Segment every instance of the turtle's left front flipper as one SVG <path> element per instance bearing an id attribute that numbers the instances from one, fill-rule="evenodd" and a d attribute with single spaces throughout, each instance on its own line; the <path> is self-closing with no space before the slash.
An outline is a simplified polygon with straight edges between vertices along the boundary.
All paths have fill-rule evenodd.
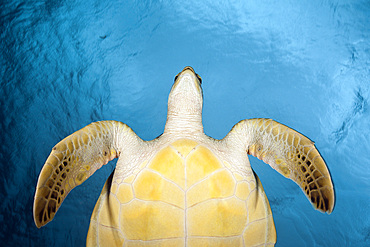
<path id="1" fill-rule="evenodd" d="M 33 212 L 35 223 L 37 227 L 43 226 L 52 220 L 64 199 L 71 190 L 82 183 L 98 169 L 120 155 L 122 144 L 128 145 L 133 145 L 140 140 L 132 130 L 126 125 L 120 122 L 114 121 L 102 121 L 100 122 L 95 122 L 77 131 L 64 139 L 54 146 L 40 173 L 35 194 Z"/>
<path id="2" fill-rule="evenodd" d="M 288 127 L 270 119 L 251 119 L 244 120 L 235 125 L 228 135 L 225 137 L 225 141 L 229 141 L 236 142 L 244 147 L 247 153 L 256 157 L 268 164 L 284 176 L 293 180 L 299 185 L 315 208 L 323 212 L 331 213 L 334 207 L 335 199 L 334 190 L 329 171 L 323 159 L 316 148 L 313 142 L 303 135 Z"/>

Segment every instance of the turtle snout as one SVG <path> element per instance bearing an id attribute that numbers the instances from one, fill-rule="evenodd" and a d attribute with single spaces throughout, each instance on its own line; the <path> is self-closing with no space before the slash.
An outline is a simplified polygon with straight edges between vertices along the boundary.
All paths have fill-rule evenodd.
<path id="1" fill-rule="evenodd" d="M 202 83 L 202 79 L 195 71 L 191 66 L 186 66 L 175 78 L 175 82 L 176 80 L 180 74 L 186 71 L 186 70 L 190 70 L 196 77 L 201 85 Z"/>

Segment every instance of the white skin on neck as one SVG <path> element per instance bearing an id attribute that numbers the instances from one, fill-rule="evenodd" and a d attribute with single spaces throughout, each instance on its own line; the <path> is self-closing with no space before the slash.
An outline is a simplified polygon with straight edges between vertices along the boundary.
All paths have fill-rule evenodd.
<path id="1" fill-rule="evenodd" d="M 177 77 L 175 82 L 171 90 L 168 101 L 168 110 L 166 126 L 163 134 L 179 135 L 184 136 L 191 135 L 191 136 L 203 134 L 202 115 L 203 96 L 200 82 L 194 72 L 190 69 L 185 68 Z"/>

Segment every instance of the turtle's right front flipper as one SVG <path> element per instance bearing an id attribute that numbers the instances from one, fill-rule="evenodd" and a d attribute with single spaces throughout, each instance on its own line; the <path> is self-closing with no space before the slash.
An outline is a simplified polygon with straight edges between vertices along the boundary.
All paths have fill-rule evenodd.
<path id="1" fill-rule="evenodd" d="M 334 189 L 330 174 L 325 162 L 311 140 L 298 132 L 284 125 L 269 119 L 258 118 L 254 119 L 244 120 L 235 125 L 224 141 L 241 146 L 247 153 L 256 157 L 262 160 L 276 170 L 281 174 L 297 183 L 304 192 L 314 207 L 321 212 L 331 213 L 334 207 L 335 201 L 335 196 Z"/>
<path id="2" fill-rule="evenodd" d="M 114 121 L 102 121 L 93 123 L 75 132 L 58 143 L 52 150 L 41 171 L 39 176 L 35 194 L 33 212 L 34 220 L 37 227 L 43 226 L 52 220 L 64 199 L 71 190 L 82 183 L 98 169 L 120 155 L 118 142 L 127 142 L 132 143 L 133 139 L 139 139 L 128 126 L 120 122 Z"/>

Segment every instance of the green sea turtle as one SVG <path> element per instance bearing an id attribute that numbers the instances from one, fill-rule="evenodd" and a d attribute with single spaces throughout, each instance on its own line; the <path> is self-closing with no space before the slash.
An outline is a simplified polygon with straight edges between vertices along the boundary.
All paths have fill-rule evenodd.
<path id="1" fill-rule="evenodd" d="M 191 67 L 186 67 L 176 77 L 169 96 L 167 121 L 162 135 L 151 141 L 143 141 L 125 124 L 115 121 L 102 121 L 93 123 L 65 138 L 54 147 L 39 175 L 34 202 L 34 220 L 37 227 L 41 227 L 51 221 L 68 193 L 76 186 L 81 184 L 98 169 L 114 158 L 118 158 L 116 168 L 106 182 L 92 214 L 87 239 L 87 246 L 264 246 L 273 245 L 276 241 L 276 232 L 270 206 L 258 176 L 254 173 L 250 165 L 247 154 L 253 155 L 268 164 L 284 176 L 293 180 L 299 185 L 315 208 L 323 212 L 331 213 L 334 206 L 334 189 L 327 166 L 312 142 L 308 138 L 288 127 L 269 119 L 252 119 L 239 121 L 223 139 L 217 140 L 203 134 L 202 113 L 203 98 L 200 78 Z"/>

